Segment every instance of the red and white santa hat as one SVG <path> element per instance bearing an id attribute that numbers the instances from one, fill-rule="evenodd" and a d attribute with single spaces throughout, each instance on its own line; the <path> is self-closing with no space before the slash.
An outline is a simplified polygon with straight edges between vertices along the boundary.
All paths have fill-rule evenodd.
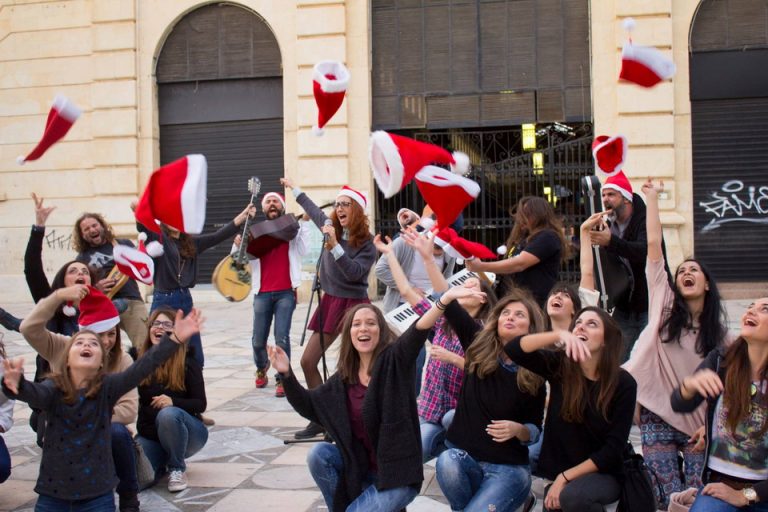
<path id="1" fill-rule="evenodd" d="M 116 326 L 120 322 L 119 313 L 109 298 L 93 286 L 89 286 L 89 293 L 80 302 L 79 306 L 80 314 L 78 320 L 79 328 L 92 330 L 97 333 L 103 333 Z"/>
<path id="2" fill-rule="evenodd" d="M 318 123 L 313 128 L 313 133 L 317 136 L 324 135 L 324 127 L 341 106 L 349 83 L 350 73 L 342 63 L 335 61 L 320 61 L 313 68 L 313 92 L 318 110 Z"/>
<path id="3" fill-rule="evenodd" d="M 496 258 L 496 255 L 491 250 L 482 244 L 467 240 L 461 237 L 451 228 L 444 228 L 437 233 L 435 237 L 435 243 L 442 248 L 450 256 L 457 259 L 470 260 L 475 258 L 486 259 Z"/>
<path id="4" fill-rule="evenodd" d="M 622 65 L 619 78 L 647 88 L 652 87 L 664 80 L 672 78 L 677 70 L 673 61 L 656 48 L 652 47 L 634 45 L 630 36 L 622 51 Z M 624 27 L 629 33 L 633 30 L 636 22 L 631 18 L 626 18 L 624 22 Z"/>
<path id="5" fill-rule="evenodd" d="M 286 208 L 286 204 L 285 199 L 283 195 L 277 192 L 267 192 L 263 197 L 261 203 L 263 209 L 266 201 L 271 198 L 277 198 L 281 205 L 284 210 Z"/>
<path id="6" fill-rule="evenodd" d="M 467 178 L 458 175 L 436 166 L 425 166 L 415 176 L 415 180 L 421 194 L 436 216 L 436 224 L 437 230 L 450 226 L 464 209 L 468 205 L 479 195 L 480 188 L 477 183 Z"/>
<path id="7" fill-rule="evenodd" d="M 207 160 L 202 154 L 192 154 L 170 163 L 155 170 L 152 174 L 135 211 L 136 220 L 153 232 L 160 233 L 158 221 L 184 233 L 197 234 L 202 232 L 205 220 L 207 185 Z"/>
<path id="8" fill-rule="evenodd" d="M 113 248 L 113 255 L 114 261 L 121 273 L 125 274 L 130 278 L 148 285 L 153 284 L 154 268 L 154 264 L 153 257 L 157 257 L 163 254 L 163 249 L 161 244 L 156 241 L 151 242 L 145 246 L 147 235 L 142 232 L 139 236 L 138 248 L 134 248 L 126 245 L 118 244 Z"/>
<path id="9" fill-rule="evenodd" d="M 626 157 L 628 146 L 626 138 L 622 135 L 611 136 L 605 135 L 600 135 L 594 138 L 592 146 L 593 157 L 598 168 L 610 176 L 615 174 L 622 170 Z"/>
<path id="10" fill-rule="evenodd" d="M 27 155 L 17 157 L 17 164 L 22 165 L 27 161 L 33 161 L 38 159 L 54 144 L 63 138 L 83 112 L 78 107 L 65 97 L 61 95 L 57 95 L 50 110 L 47 118 L 43 136 L 34 149 Z"/>
<path id="11" fill-rule="evenodd" d="M 611 189 L 619 192 L 623 197 L 629 201 L 633 201 L 633 190 L 631 184 L 623 171 L 619 171 L 619 172 L 609 177 L 602 186 L 603 189 Z"/>
<path id="12" fill-rule="evenodd" d="M 451 153 L 438 146 L 382 131 L 376 131 L 371 134 L 369 154 L 370 163 L 377 185 L 386 198 L 390 198 L 405 187 L 421 169 L 430 164 L 439 164 L 450 165 L 453 172 L 459 175 L 465 175 L 469 169 L 469 157 L 461 152 Z"/>
<path id="13" fill-rule="evenodd" d="M 356 202 L 365 211 L 367 210 L 367 206 L 368 202 L 367 197 L 365 194 L 346 185 L 344 185 L 338 193 L 336 198 L 337 200 L 342 196 L 348 197 Z"/>

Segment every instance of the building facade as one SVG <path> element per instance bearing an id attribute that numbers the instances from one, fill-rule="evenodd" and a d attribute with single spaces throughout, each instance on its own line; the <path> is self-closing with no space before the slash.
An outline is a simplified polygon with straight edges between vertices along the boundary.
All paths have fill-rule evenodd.
<path id="1" fill-rule="evenodd" d="M 704 53 L 744 46 L 740 41 L 697 41 L 696 24 L 718 19 L 712 8 L 741 13 L 746 5 L 765 10 L 765 1 L 707 0 L 703 2 L 568 0 L 489 1 L 469 0 L 252 0 L 213 3 L 190 0 L 56 0 L 48 1 L 0 0 L 0 162 L 0 246 L 6 256 L 0 260 L 0 302 L 28 299 L 22 271 L 23 254 L 34 214 L 30 193 L 35 192 L 57 208 L 50 218 L 44 249 L 45 268 L 50 274 L 72 256 L 70 241 L 73 220 L 83 211 L 103 212 L 120 237 L 135 234 L 129 203 L 138 196 L 153 169 L 186 153 L 202 152 L 209 158 L 208 230 L 239 213 L 247 199 L 246 180 L 251 175 L 261 176 L 267 190 L 274 190 L 283 171 L 319 202 L 330 201 L 343 183 L 366 191 L 375 202 L 375 187 L 368 164 L 368 137 L 371 129 L 434 129 L 517 128 L 524 123 L 587 123 L 594 134 L 625 134 L 630 145 L 626 171 L 637 190 L 647 176 L 664 179 L 668 192 L 661 202 L 666 241 L 672 265 L 701 246 L 716 260 L 720 255 L 708 234 L 720 237 L 738 224 L 758 239 L 768 207 L 758 173 L 725 176 L 724 185 L 741 178 L 745 214 L 701 232 L 708 223 L 729 217 L 708 199 L 723 178 L 721 170 L 704 171 L 700 189 L 696 185 L 691 73 L 692 43 Z M 649 90 L 618 82 L 624 17 L 636 17 L 635 43 L 657 47 L 673 58 L 678 68 L 675 78 Z M 312 94 L 312 66 L 324 58 L 345 62 L 352 76 L 346 100 L 320 139 L 311 133 L 317 112 Z M 66 138 L 39 160 L 18 168 L 14 159 L 30 150 L 39 138 L 51 101 L 58 92 L 67 96 L 85 111 Z M 542 27 L 556 26 L 550 37 L 534 42 L 540 64 L 532 64 L 536 77 L 529 85 L 513 83 L 526 52 L 509 59 L 508 52 L 522 45 L 509 26 L 490 26 L 500 18 L 487 9 L 504 12 L 508 22 L 519 21 L 518 8 L 539 20 Z M 422 81 L 422 95 L 388 93 L 382 69 L 399 69 L 392 83 L 431 69 L 442 58 L 445 83 Z M 392 29 L 399 38 L 398 56 L 414 55 L 406 45 L 420 44 L 423 64 L 381 59 L 395 50 L 372 46 Z M 409 9 L 423 17 L 421 26 L 391 28 L 381 21 Z M 505 63 L 504 72 L 493 83 L 494 62 L 461 60 L 468 46 Z M 449 16 L 452 39 L 444 53 L 442 26 L 427 23 L 434 13 Z M 583 43 L 586 64 L 575 69 L 570 52 Z M 767 47 L 756 26 L 748 49 Z M 562 73 L 550 79 L 543 71 L 553 67 L 547 58 L 558 60 Z M 734 282 L 754 282 L 752 271 L 727 277 Z M 735 101 L 706 90 L 700 100 Z M 766 252 L 760 245 L 749 248 L 751 262 Z M 468 12 L 477 31 L 461 28 Z M 453 112 L 474 112 L 476 117 L 450 118 Z M 576 20 L 583 15 L 583 30 L 573 30 Z M 733 14 L 733 34 L 739 30 L 739 17 Z M 289 197 L 289 212 L 297 208 Z M 503 36 L 504 46 L 492 45 Z M 465 102 L 450 103 L 460 95 Z"/>

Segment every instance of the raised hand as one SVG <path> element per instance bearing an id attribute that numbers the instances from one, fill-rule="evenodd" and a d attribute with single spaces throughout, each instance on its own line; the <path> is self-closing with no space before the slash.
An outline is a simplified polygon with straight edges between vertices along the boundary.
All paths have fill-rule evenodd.
<path id="1" fill-rule="evenodd" d="M 646 197 L 657 197 L 659 193 L 664 192 L 664 183 L 662 179 L 656 185 L 650 177 L 649 177 L 646 182 L 642 185 L 641 189 Z"/>
<path id="2" fill-rule="evenodd" d="M 290 362 L 286 353 L 281 347 L 275 345 L 267 344 L 267 351 L 271 366 L 277 371 L 282 374 L 287 374 L 290 370 Z"/>
<path id="3" fill-rule="evenodd" d="M 559 335 L 560 337 L 559 341 L 555 344 L 557 348 L 562 348 L 565 352 L 566 356 L 578 363 L 591 358 L 591 354 L 585 342 L 569 331 L 560 331 Z"/>
<path id="4" fill-rule="evenodd" d="M 387 254 L 391 252 L 391 247 L 392 241 L 390 237 L 388 236 L 383 237 L 379 234 L 375 235 L 373 243 L 378 251 L 383 254 Z"/>
<path id="5" fill-rule="evenodd" d="M 723 392 L 724 388 L 723 384 L 719 376 L 714 371 L 707 369 L 702 369 L 690 376 L 683 379 L 681 385 L 681 391 L 685 394 L 690 395 L 696 393 L 706 398 L 714 398 L 718 396 Z"/>
<path id="6" fill-rule="evenodd" d="M 54 293 L 59 300 L 63 302 L 70 302 L 77 303 L 90 293 L 88 286 L 81 284 L 76 284 L 71 286 L 57 289 Z"/>
<path id="7" fill-rule="evenodd" d="M 602 230 L 606 228 L 604 217 L 605 213 L 603 212 L 597 212 L 586 219 L 581 225 L 580 230 L 583 232 L 589 232 L 595 230 L 597 227 L 597 230 Z"/>
<path id="8" fill-rule="evenodd" d="M 441 297 L 441 302 L 446 304 L 456 299 L 473 297 L 482 300 L 486 300 L 486 293 L 474 288 L 469 288 L 462 286 L 455 286 L 448 289 Z"/>
<path id="9" fill-rule="evenodd" d="M 4 383 L 9 390 L 15 394 L 18 394 L 18 388 L 23 372 L 24 358 L 16 358 L 12 359 L 3 359 L 4 375 Z"/>
<path id="10" fill-rule="evenodd" d="M 244 223 L 246 219 L 248 217 L 254 218 L 256 214 L 256 205 L 248 204 L 243 211 L 234 218 L 234 224 L 238 226 L 242 225 L 243 221 Z"/>
<path id="11" fill-rule="evenodd" d="M 48 217 L 52 211 L 56 208 L 55 206 L 49 207 L 44 207 L 43 204 L 44 200 L 41 196 L 40 199 L 34 192 L 31 195 L 35 204 L 35 226 L 45 226 Z"/>
<path id="12" fill-rule="evenodd" d="M 402 236 L 406 244 L 413 248 L 423 259 L 431 258 L 433 254 L 434 244 L 434 239 L 409 229 L 401 230 Z"/>
<path id="13" fill-rule="evenodd" d="M 280 179 L 280 183 L 287 189 L 291 189 L 295 187 L 294 183 L 290 178 L 284 177 Z"/>
<path id="14" fill-rule="evenodd" d="M 195 334 L 200 332 L 205 321 L 200 310 L 193 308 L 185 318 L 181 310 L 177 310 L 174 325 L 174 332 L 176 340 L 173 340 L 181 343 L 185 343 Z M 175 338 L 171 335 L 171 339 Z"/>

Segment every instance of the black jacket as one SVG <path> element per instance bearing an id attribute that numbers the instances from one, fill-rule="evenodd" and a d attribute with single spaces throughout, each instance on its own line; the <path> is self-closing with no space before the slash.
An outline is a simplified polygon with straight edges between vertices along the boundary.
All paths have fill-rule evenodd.
<path id="1" fill-rule="evenodd" d="M 420 429 L 413 384 L 417 356 L 430 330 L 418 330 L 414 324 L 392 344 L 380 353 L 375 363 L 362 408 L 363 422 L 375 454 L 378 470 L 376 484 L 379 490 L 408 486 L 420 488 L 423 476 Z M 322 425 L 338 447 L 344 463 L 344 471 L 334 497 L 334 510 L 345 510 L 363 491 L 363 480 L 369 471 L 368 457 L 365 448 L 353 435 L 348 412 L 346 386 L 337 372 L 318 388 L 307 390 L 297 380 L 294 374 L 283 375 L 283 383 L 288 401 L 299 414 Z"/>
<path id="2" fill-rule="evenodd" d="M 647 251 L 646 205 L 641 197 L 633 192 L 633 212 L 631 217 L 622 237 L 612 236 L 606 251 L 626 259 L 630 266 L 633 275 L 634 283 L 631 295 L 620 299 L 616 304 L 616 308 L 623 311 L 642 312 L 648 312 L 648 286 L 645 271 Z M 662 251 L 664 256 L 666 272 L 669 276 L 669 270 L 666 260 L 665 244 L 662 239 Z"/>
<path id="3" fill-rule="evenodd" d="M 707 398 L 706 440 L 707 444 L 705 452 L 705 460 L 703 465 L 702 478 L 702 482 L 705 484 L 709 482 L 711 473 L 707 466 L 710 453 L 710 442 L 712 438 L 712 428 L 717 402 L 720 396 L 713 398 Z M 679 386 L 673 392 L 671 399 L 671 403 L 672 409 L 676 412 L 685 413 L 689 413 L 695 410 L 705 398 L 697 393 L 692 399 L 686 400 L 682 397 Z M 724 384 L 726 372 L 722 365 L 724 357 L 724 348 L 718 348 L 711 351 L 698 367 L 697 371 L 703 369 L 709 369 L 716 372 Z M 759 498 L 760 502 L 768 501 L 768 480 L 764 480 L 754 485 L 754 488 Z"/>

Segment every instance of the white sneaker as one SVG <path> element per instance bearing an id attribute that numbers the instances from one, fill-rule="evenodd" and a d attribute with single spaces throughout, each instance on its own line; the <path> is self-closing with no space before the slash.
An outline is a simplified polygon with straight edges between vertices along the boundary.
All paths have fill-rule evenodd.
<path id="1" fill-rule="evenodd" d="M 188 487 L 188 481 L 185 472 L 181 470 L 171 470 L 169 474 L 168 489 L 169 492 L 178 492 L 183 490 Z"/>

